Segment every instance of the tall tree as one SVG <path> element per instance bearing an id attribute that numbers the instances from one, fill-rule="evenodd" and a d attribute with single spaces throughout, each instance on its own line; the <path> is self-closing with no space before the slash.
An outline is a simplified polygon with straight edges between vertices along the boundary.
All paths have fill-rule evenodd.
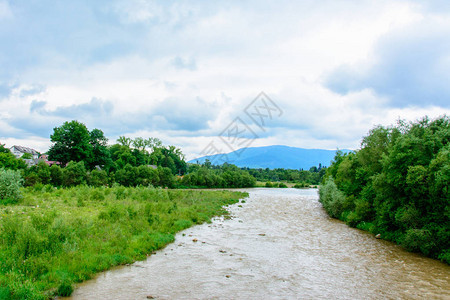
<path id="1" fill-rule="evenodd" d="M 98 129 L 93 129 L 91 133 L 84 124 L 75 120 L 69 122 L 65 122 L 62 126 L 54 128 L 54 132 L 50 137 L 53 143 L 48 152 L 50 160 L 55 160 L 60 162 L 64 165 L 69 162 L 72 161 L 78 162 L 83 161 L 88 167 L 92 168 L 96 165 L 104 165 L 108 162 L 109 153 L 106 147 L 107 140 L 102 131 Z"/>
<path id="2" fill-rule="evenodd" d="M 105 166 L 111 164 L 110 152 L 108 151 L 107 146 L 108 139 L 104 135 L 102 131 L 98 129 L 93 129 L 90 133 L 90 144 L 92 147 L 92 159 L 88 163 L 88 165 L 91 169 L 97 165 L 101 166 Z"/>
<path id="3" fill-rule="evenodd" d="M 124 136 L 119 136 L 119 138 L 117 140 L 118 143 L 124 146 L 130 147 L 131 143 L 132 143 L 132 139 Z"/>
<path id="4" fill-rule="evenodd" d="M 136 137 L 132 142 L 133 147 L 138 150 L 144 152 L 147 145 L 142 137 Z"/>

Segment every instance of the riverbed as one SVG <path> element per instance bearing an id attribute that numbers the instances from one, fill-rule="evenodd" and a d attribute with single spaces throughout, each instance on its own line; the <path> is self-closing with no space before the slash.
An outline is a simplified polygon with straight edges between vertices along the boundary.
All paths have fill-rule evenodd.
<path id="1" fill-rule="evenodd" d="M 215 218 L 212 223 L 195 226 L 178 234 L 174 243 L 150 256 L 147 260 L 114 269 L 100 274 L 94 279 L 78 285 L 70 299 L 289 299 L 450 299 L 450 267 L 444 263 L 405 251 L 400 247 L 384 240 L 375 239 L 373 235 L 350 227 L 339 221 L 329 218 L 322 208 L 315 189 L 258 189 L 245 189 L 251 194 L 244 202 L 229 207 L 231 218 Z"/>

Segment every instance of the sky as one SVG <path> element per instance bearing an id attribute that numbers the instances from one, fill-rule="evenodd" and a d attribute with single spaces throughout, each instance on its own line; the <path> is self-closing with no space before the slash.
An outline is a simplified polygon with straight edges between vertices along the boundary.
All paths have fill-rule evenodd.
<path id="1" fill-rule="evenodd" d="M 248 130 L 240 145 L 250 146 L 283 145 L 306 148 L 337 149 L 358 149 L 363 136 L 376 125 L 390 126 L 400 119 L 414 121 L 427 115 L 432 119 L 450 113 L 450 1 L 366 1 L 334 0 L 312 1 L 162 1 L 140 0 L 90 1 L 0 0 L 0 144 L 29 146 L 43 153 L 49 149 L 52 130 L 67 121 L 78 120 L 91 130 L 97 128 L 103 131 L 112 145 L 119 136 L 160 138 L 164 144 L 180 146 L 188 160 L 204 154 L 214 154 L 205 150 L 213 142 L 215 151 L 231 152 L 229 134 L 237 122 Z M 253 109 L 261 115 L 248 113 Z"/>

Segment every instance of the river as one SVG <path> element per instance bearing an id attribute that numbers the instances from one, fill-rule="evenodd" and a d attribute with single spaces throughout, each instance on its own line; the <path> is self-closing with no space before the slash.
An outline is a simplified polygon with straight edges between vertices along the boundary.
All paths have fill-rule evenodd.
<path id="1" fill-rule="evenodd" d="M 199 225 L 186 230 L 176 236 L 176 241 L 147 259 L 128 266 L 120 267 L 100 274 L 94 279 L 78 285 L 70 299 L 293 299 L 450 299 L 450 267 L 438 261 L 405 251 L 400 247 L 386 241 L 375 239 L 373 235 L 350 227 L 339 221 L 329 218 L 318 201 L 317 190 L 277 189 L 261 189 L 248 189 L 250 196 L 244 202 L 230 207 L 231 219 L 216 218 L 211 224 Z"/>

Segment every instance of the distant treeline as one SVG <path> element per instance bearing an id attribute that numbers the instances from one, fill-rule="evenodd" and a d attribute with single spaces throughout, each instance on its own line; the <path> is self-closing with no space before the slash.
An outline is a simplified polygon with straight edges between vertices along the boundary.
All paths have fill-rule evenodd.
<path id="1" fill-rule="evenodd" d="M 25 186 L 44 185 L 52 185 L 56 187 L 70 187 L 80 185 L 87 185 L 97 187 L 118 184 L 128 187 L 143 186 L 156 186 L 173 188 L 180 187 L 249 187 L 254 185 L 255 179 L 246 172 L 234 166 L 224 166 L 221 171 L 216 171 L 212 174 L 208 174 L 206 180 L 195 172 L 201 167 L 191 166 L 189 176 L 182 177 L 188 171 L 183 152 L 174 146 L 164 146 L 160 140 L 156 138 L 149 139 L 120 137 L 117 144 L 109 146 L 101 130 L 95 129 L 89 132 L 85 125 L 76 121 L 65 122 L 61 127 L 55 128 L 51 138 L 53 144 L 48 151 L 49 161 L 57 161 L 62 167 L 55 164 L 50 167 L 46 162 L 40 161 L 36 166 L 28 167 L 23 159 L 18 159 L 4 146 L 0 144 L 0 169 L 18 170 Z"/>
<path id="2" fill-rule="evenodd" d="M 386 128 L 381 126 L 372 129 L 362 142 L 361 150 L 346 154 L 337 151 L 333 164 L 327 169 L 323 185 L 320 189 L 320 200 L 326 210 L 331 216 L 345 221 L 351 226 L 370 231 L 375 234 L 380 234 L 380 237 L 400 244 L 410 251 L 419 252 L 431 257 L 450 263 L 450 124 L 448 116 L 431 121 L 426 117 L 419 121 L 407 124 L 401 121 L 395 126 Z"/>
<path id="3" fill-rule="evenodd" d="M 207 162 L 202 165 L 193 164 L 189 165 L 188 172 L 182 179 L 180 183 L 182 187 L 206 187 L 204 188 L 225 187 L 235 188 L 242 187 L 253 187 L 257 180 L 246 171 L 240 169 L 234 165 L 226 163 L 220 166 L 212 166 Z"/>
<path id="4" fill-rule="evenodd" d="M 79 185 L 100 186 L 110 186 L 117 184 L 129 187 L 142 186 L 150 186 L 176 188 L 189 188 L 193 187 L 214 188 L 226 188 L 251 187 L 255 185 L 256 181 L 269 181 L 274 182 L 283 181 L 299 183 L 303 186 L 319 183 L 326 169 L 321 167 L 312 167 L 309 171 L 277 169 L 258 169 L 240 168 L 226 163 L 220 166 L 214 166 L 208 161 L 200 165 L 186 163 L 185 158 L 180 149 L 174 146 L 164 146 L 160 140 L 156 138 L 143 139 L 139 137 L 133 139 L 123 136 L 119 137 L 116 144 L 108 146 L 108 141 L 101 130 L 97 129 L 89 131 L 85 125 L 77 121 L 69 121 L 56 128 L 50 137 L 53 144 L 48 151 L 48 161 L 59 163 L 49 166 L 44 160 L 29 168 L 23 159 L 17 159 L 9 150 L 0 144 L 0 169 L 18 170 L 24 186 L 47 185 L 58 187 L 70 187 Z"/>
<path id="5" fill-rule="evenodd" d="M 295 183 L 303 183 L 315 185 L 319 184 L 326 172 L 326 168 L 319 164 L 319 167 L 314 166 L 307 170 L 283 169 L 284 168 L 270 169 L 269 168 L 263 169 L 257 169 L 243 168 L 243 170 L 247 170 L 249 174 L 256 178 L 259 181 L 283 181 Z"/>

